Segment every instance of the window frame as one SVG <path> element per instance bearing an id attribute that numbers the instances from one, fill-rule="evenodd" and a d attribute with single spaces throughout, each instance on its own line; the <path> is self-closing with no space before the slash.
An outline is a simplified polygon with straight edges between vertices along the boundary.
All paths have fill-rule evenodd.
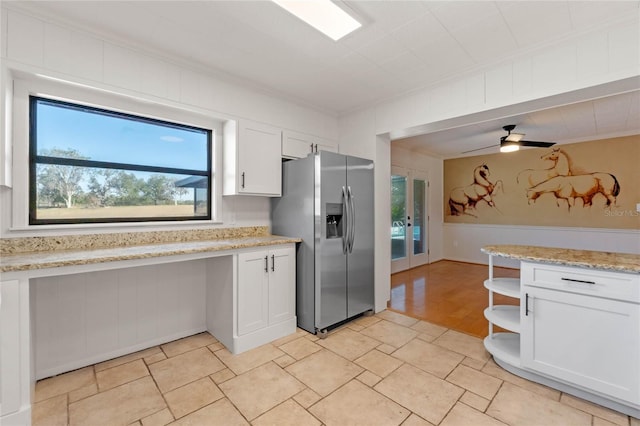
<path id="1" fill-rule="evenodd" d="M 128 93 L 66 81 L 21 72 L 13 73 L 13 97 L 12 112 L 13 134 L 11 139 L 13 152 L 13 179 L 11 225 L 9 229 L 15 231 L 27 230 L 116 228 L 145 227 L 157 225 L 158 229 L 169 228 L 179 229 L 184 226 L 222 224 L 222 145 L 223 125 L 229 118 L 212 116 L 209 111 L 168 100 Z M 103 219 L 39 220 L 37 224 L 31 221 L 31 183 L 30 100 L 32 96 L 106 111 L 175 125 L 207 130 L 210 134 L 208 154 L 209 187 L 208 194 L 209 211 L 207 216 L 128 218 Z M 37 188 L 33 185 L 34 193 Z"/>
<path id="2" fill-rule="evenodd" d="M 96 223 L 144 222 L 155 221 L 178 221 L 211 220 L 212 202 L 211 198 L 212 170 L 211 166 L 212 160 L 212 130 L 199 128 L 194 126 L 184 125 L 157 119 L 69 102 L 42 96 L 30 95 L 29 100 L 29 208 L 29 225 Z M 207 193 L 207 216 L 169 216 L 86 218 L 60 219 L 37 219 L 37 164 L 50 164 L 83 167 L 176 174 L 204 176 L 208 178 Z M 45 156 L 37 154 L 37 123 L 36 104 L 41 100 L 53 104 L 69 107 L 73 109 L 86 109 L 96 113 L 155 124 L 207 132 L 207 171 L 154 166 L 110 162 Z"/>

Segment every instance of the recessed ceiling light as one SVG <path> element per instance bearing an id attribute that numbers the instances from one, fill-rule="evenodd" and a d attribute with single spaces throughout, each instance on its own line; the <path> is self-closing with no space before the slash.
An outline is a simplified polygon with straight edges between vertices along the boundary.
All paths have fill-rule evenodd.
<path id="1" fill-rule="evenodd" d="M 362 24 L 330 0 L 271 0 L 275 3 L 289 12 L 326 35 L 336 41 L 362 26 Z"/>

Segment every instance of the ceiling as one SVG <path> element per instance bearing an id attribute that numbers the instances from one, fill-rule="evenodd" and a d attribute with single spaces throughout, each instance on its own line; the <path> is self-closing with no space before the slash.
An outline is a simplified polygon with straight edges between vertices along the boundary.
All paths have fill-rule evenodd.
<path id="1" fill-rule="evenodd" d="M 269 1 L 26 1 L 4 3 L 50 17 L 133 46 L 140 46 L 162 55 L 279 95 L 336 115 L 374 104 L 491 65 L 508 58 L 562 39 L 621 22 L 639 14 L 640 1 L 373 1 L 353 0 L 340 3 L 365 22 L 362 28 L 336 42 L 321 34 Z M 514 117 L 509 122 L 493 121 L 406 139 L 398 142 L 408 148 L 446 157 L 457 156 L 463 151 L 489 145 L 498 140 L 503 124 L 518 124 L 517 132 L 527 133 L 527 138 L 537 140 L 564 140 L 603 134 L 613 129 L 640 133 L 638 119 L 638 93 Z"/>

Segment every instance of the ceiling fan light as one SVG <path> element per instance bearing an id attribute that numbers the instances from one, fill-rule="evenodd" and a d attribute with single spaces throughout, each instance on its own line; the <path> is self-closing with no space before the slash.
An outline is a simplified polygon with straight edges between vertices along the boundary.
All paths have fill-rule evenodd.
<path id="1" fill-rule="evenodd" d="M 505 142 L 507 143 L 502 143 L 500 147 L 500 152 L 504 153 L 518 151 L 520 147 L 517 143 L 509 142 Z"/>

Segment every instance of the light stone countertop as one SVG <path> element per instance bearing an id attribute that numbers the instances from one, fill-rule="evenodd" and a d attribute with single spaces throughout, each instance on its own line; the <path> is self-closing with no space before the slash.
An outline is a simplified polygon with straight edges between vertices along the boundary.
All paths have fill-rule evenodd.
<path id="1" fill-rule="evenodd" d="M 481 251 L 487 254 L 520 260 L 597 269 L 630 273 L 640 273 L 640 255 L 634 254 L 595 251 L 559 248 L 521 245 L 489 245 L 481 248 Z"/>
<path id="2" fill-rule="evenodd" d="M 242 249 L 256 247 L 295 243 L 300 242 L 300 238 L 292 238 L 273 235 L 265 235 L 258 231 L 259 235 L 241 236 L 229 238 L 217 238 L 209 240 L 204 240 L 169 242 L 161 242 L 137 245 L 110 246 L 95 248 L 48 250 L 22 251 L 8 254 L 5 250 L 0 259 L 0 272 L 26 271 L 30 270 L 118 261 L 188 254 Z"/>

